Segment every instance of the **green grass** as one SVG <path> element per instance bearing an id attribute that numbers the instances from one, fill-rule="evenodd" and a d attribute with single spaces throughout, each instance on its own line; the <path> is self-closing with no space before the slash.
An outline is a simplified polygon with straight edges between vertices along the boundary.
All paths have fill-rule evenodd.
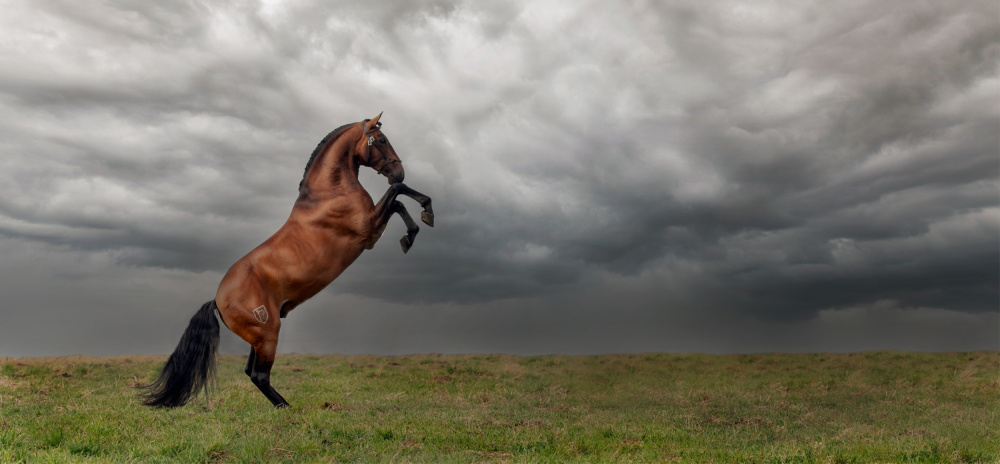
<path id="1" fill-rule="evenodd" d="M 245 357 L 221 356 L 219 386 L 208 404 L 203 396 L 183 408 L 164 410 L 140 406 L 133 386 L 150 380 L 165 357 L 67 358 L 0 358 L 0 462 L 640 462 L 907 463 L 1000 462 L 1000 352 L 939 354 L 880 352 L 855 354 L 678 355 L 668 354 L 518 357 L 499 355 L 467 356 L 420 355 L 399 357 L 280 355 L 271 377 L 274 385 L 293 404 L 291 409 L 275 410 L 242 373 Z"/>

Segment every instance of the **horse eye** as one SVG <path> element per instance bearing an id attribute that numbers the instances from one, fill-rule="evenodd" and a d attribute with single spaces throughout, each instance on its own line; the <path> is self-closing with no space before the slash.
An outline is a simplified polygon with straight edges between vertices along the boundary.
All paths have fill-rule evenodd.
<path id="1" fill-rule="evenodd" d="M 380 140 L 380 143 L 385 144 L 387 143 L 387 139 L 384 139 L 384 138 Z"/>

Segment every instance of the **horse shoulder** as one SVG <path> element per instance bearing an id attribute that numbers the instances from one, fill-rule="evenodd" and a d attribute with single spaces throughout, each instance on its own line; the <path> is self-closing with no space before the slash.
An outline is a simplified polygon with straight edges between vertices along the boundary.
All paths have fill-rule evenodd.
<path id="1" fill-rule="evenodd" d="M 324 197 L 311 198 L 308 202 L 298 201 L 290 219 L 322 235 L 351 236 L 366 237 L 371 234 L 370 219 L 372 206 L 371 199 L 364 190 L 360 188 L 360 193 L 352 189 L 338 194 Z"/>

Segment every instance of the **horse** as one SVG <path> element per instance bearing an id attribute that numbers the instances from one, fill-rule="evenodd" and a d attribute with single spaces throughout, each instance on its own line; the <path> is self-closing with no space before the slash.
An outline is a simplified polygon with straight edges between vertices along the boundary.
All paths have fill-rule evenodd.
<path id="1" fill-rule="evenodd" d="M 220 329 L 218 319 L 230 330 L 250 344 L 251 348 L 245 370 L 251 381 L 276 408 L 290 405 L 270 384 L 270 371 L 274 361 L 281 321 L 293 309 L 326 287 L 366 250 L 374 248 L 392 215 L 399 215 L 408 230 L 399 242 L 405 255 L 409 250 L 419 229 L 397 197 L 404 194 L 422 205 L 421 221 L 433 228 L 434 218 L 430 198 L 405 185 L 402 162 L 381 130 L 380 114 L 374 118 L 344 125 L 330 132 L 317 146 L 306 165 L 298 196 L 286 222 L 277 232 L 232 265 L 221 281 L 214 300 L 205 303 L 191 319 L 177 346 L 152 383 L 144 387 L 143 404 L 156 407 L 177 407 L 185 404 L 214 378 Z M 391 185 L 376 205 L 358 180 L 360 166 L 370 167 L 386 178 Z"/>

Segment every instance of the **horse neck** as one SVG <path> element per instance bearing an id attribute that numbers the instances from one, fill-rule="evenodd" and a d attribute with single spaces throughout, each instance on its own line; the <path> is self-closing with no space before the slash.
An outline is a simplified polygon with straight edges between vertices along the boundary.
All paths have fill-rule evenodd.
<path id="1" fill-rule="evenodd" d="M 359 129 L 352 128 L 346 131 L 334 140 L 332 140 L 314 162 L 306 176 L 305 188 L 311 192 L 331 190 L 338 191 L 348 184 L 353 185 L 358 183 L 359 160 L 356 151 L 356 144 L 352 141 L 357 139 L 355 131 Z"/>

